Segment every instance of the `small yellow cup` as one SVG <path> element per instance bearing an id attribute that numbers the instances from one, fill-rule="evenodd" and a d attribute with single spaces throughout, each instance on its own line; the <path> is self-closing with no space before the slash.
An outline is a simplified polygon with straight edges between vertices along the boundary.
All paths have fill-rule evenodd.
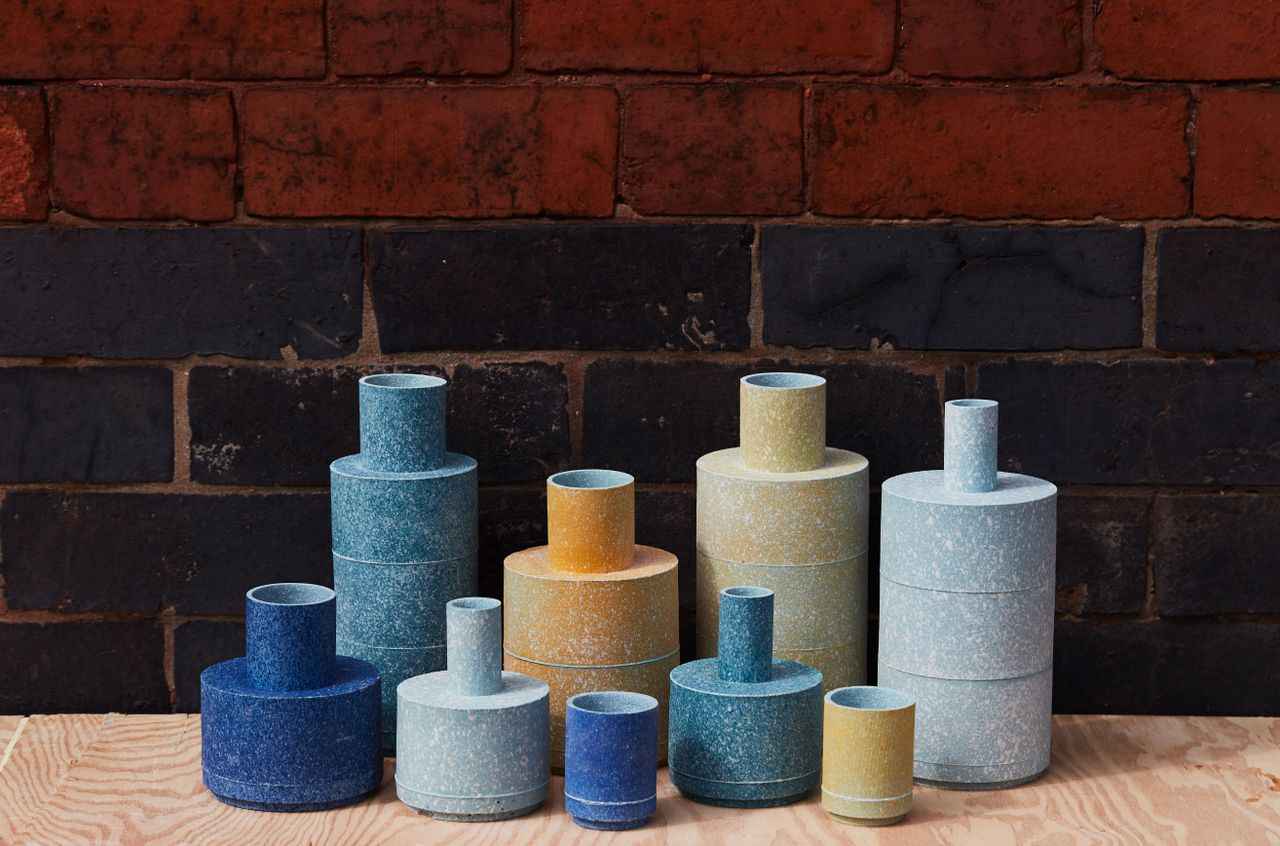
<path id="1" fill-rule="evenodd" d="M 909 695 L 894 689 L 870 686 L 854 686 L 836 689 L 827 694 L 824 703 L 822 805 L 838 821 L 856 825 L 875 826 L 892 824 L 903 820 L 912 805 L 915 703 Z"/>

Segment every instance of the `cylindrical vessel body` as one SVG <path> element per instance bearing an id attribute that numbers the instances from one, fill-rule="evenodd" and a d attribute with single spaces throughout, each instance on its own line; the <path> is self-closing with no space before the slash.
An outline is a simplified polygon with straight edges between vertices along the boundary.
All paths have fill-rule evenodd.
<path id="1" fill-rule="evenodd" d="M 855 686 L 833 690 L 824 699 L 822 805 L 838 820 L 860 825 L 886 825 L 900 821 L 910 809 L 912 795 L 915 703 L 907 694 L 889 688 Z"/>
<path id="2" fill-rule="evenodd" d="M 548 541 L 550 567 L 555 570 L 567 572 L 601 573 L 624 569 L 631 564 L 635 546 L 634 479 L 628 474 L 610 470 L 587 469 L 566 471 L 552 475 L 547 481 Z"/>
<path id="3" fill-rule="evenodd" d="M 450 601 L 446 606 L 447 622 L 447 670 L 458 695 L 481 696 L 497 693 L 502 687 L 502 621 L 501 604 L 498 600 L 484 597 L 469 597 Z"/>
<path id="4" fill-rule="evenodd" d="M 990 490 L 983 490 L 981 467 L 995 466 L 995 403 L 972 400 L 948 404 L 945 470 L 904 474 L 885 481 L 882 492 L 879 683 L 904 691 L 918 703 L 914 773 L 921 782 L 963 789 L 988 789 L 1023 783 L 1039 776 L 1049 765 L 1056 538 L 1056 488 L 1046 481 L 1018 474 L 998 473 Z"/>
<path id="5" fill-rule="evenodd" d="M 697 461 L 697 652 L 705 658 L 716 654 L 720 590 L 733 585 L 756 585 L 776 592 L 773 655 L 819 668 L 828 688 L 863 682 L 866 672 L 868 508 L 869 501 L 868 462 L 855 453 L 825 447 L 825 379 L 803 373 L 768 373 L 745 377 L 741 382 L 741 446 L 705 454 Z"/>
<path id="6" fill-rule="evenodd" d="M 658 701 L 648 695 L 617 691 L 576 694 L 566 702 L 565 805 L 576 823 L 586 828 L 606 830 L 624 830 L 642 826 L 656 810 L 656 754 L 658 730 Z"/>
<path id="7" fill-rule="evenodd" d="M 249 681 L 254 687 L 264 690 L 293 691 L 326 687 L 331 683 L 336 667 L 335 643 L 336 607 L 334 590 L 317 585 L 300 583 L 276 583 L 253 588 L 246 594 L 246 658 Z"/>
<path id="8" fill-rule="evenodd" d="M 334 583 L 337 594 L 337 643 L 339 653 L 367 660 L 379 667 L 383 680 L 385 750 L 395 749 L 396 686 L 404 679 L 445 667 L 445 605 L 450 600 L 475 594 L 477 574 L 477 468 L 473 458 L 444 451 L 445 383 L 439 377 L 398 373 L 370 376 L 360 380 L 362 453 L 336 460 L 330 466 Z"/>
<path id="9" fill-rule="evenodd" d="M 748 683 L 769 681 L 772 676 L 774 593 L 766 588 L 748 587 L 727 587 L 720 594 L 719 647 L 718 673 L 721 680 Z"/>

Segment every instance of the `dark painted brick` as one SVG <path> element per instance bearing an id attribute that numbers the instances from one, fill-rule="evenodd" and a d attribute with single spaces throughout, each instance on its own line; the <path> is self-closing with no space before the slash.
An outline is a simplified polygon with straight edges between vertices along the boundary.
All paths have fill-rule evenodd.
<path id="1" fill-rule="evenodd" d="M 188 392 L 193 480 L 210 484 L 327 485 L 329 463 L 335 458 L 358 451 L 358 378 L 381 369 L 339 367 L 331 370 L 250 367 L 240 368 L 198 367 L 192 370 Z M 569 456 L 567 382 L 560 366 L 532 362 L 511 364 L 459 365 L 453 371 L 448 401 L 447 438 L 449 449 L 477 457 L 483 481 L 536 481 L 566 466 Z M 444 376 L 443 369 L 427 367 L 407 369 Z"/>
<path id="2" fill-rule="evenodd" d="M 1275 442 L 1275 421 L 1280 418 L 1280 366 L 1276 362 L 1133 360 L 1110 365 L 1088 363 L 1008 362 L 979 366 L 976 395 L 1001 401 L 1000 456 L 1002 469 L 1028 473 L 1060 483 L 1280 484 L 1280 453 L 1270 446 Z"/>
<path id="3" fill-rule="evenodd" d="M 225 495 L 153 494 L 95 494 L 13 491 L 0 504 L 0 536 L 6 599 L 11 609 L 47 609 L 66 612 L 99 611 L 153 613 L 169 607 L 182 614 L 243 614 L 245 591 L 259 584 L 284 581 L 331 582 L 328 497 L 321 494 Z"/>
<path id="4" fill-rule="evenodd" d="M 680 638 L 682 661 L 696 659 L 696 544 L 695 495 L 688 491 L 653 491 L 639 490 L 636 496 L 636 543 L 657 547 L 677 556 L 679 563 L 678 569 L 680 612 Z"/>
<path id="5" fill-rule="evenodd" d="M 17 714 L 71 712 L 168 712 L 170 704 L 163 663 L 163 631 L 159 624 L 139 622 L 65 622 L 61 623 L 0 623 L 0 655 L 7 656 L 0 664 L 0 713 Z"/>
<path id="6" fill-rule="evenodd" d="M 1135 613 L 1140 610 L 1146 594 L 1147 546 L 1150 498 L 1146 496 L 1098 496 L 1065 494 L 1058 497 L 1057 585 L 1059 592 L 1058 611 L 1078 613 Z"/>
<path id="7" fill-rule="evenodd" d="M 520 550 L 547 544 L 547 521 L 545 488 L 539 487 L 528 489 L 481 488 L 479 496 L 479 591 L 482 596 L 501 597 L 503 588 L 503 562 L 508 555 Z"/>
<path id="8" fill-rule="evenodd" d="M 761 241 L 765 316 L 764 333 L 766 343 L 804 347 L 866 348 L 886 344 L 898 349 L 1031 350 L 1122 348 L 1141 346 L 1141 284 L 1144 234 L 1139 229 L 1014 227 L 829 227 L 765 226 Z"/>
<path id="9" fill-rule="evenodd" d="M 176 628 L 174 634 L 174 679 L 176 695 L 175 711 L 196 713 L 200 710 L 200 673 L 212 664 L 245 655 L 245 631 L 243 623 L 232 621 L 211 621 L 199 620 L 185 622 Z"/>
<path id="10" fill-rule="evenodd" d="M 590 365 L 586 371 L 584 398 L 583 463 L 587 466 L 612 467 L 630 472 L 642 481 L 694 481 L 696 459 L 709 451 L 738 445 L 738 379 L 752 372 L 793 369 L 787 361 L 761 361 L 748 365 L 724 365 L 701 362 L 662 363 L 626 360 L 601 360 Z M 864 454 L 870 461 L 873 482 L 905 471 L 941 467 L 940 391 L 934 376 L 914 374 L 898 365 L 853 363 L 794 367 L 828 378 L 828 444 Z"/>
<path id="11" fill-rule="evenodd" d="M 1260 351 L 1280 351 L 1280 285 L 1276 278 L 1276 269 L 1280 264 L 1280 231 L 1231 229 L 1179 229 L 1162 231 L 1158 237 L 1157 346 L 1169 350 Z"/>
<path id="12" fill-rule="evenodd" d="M 373 292 L 382 349 L 386 352 L 451 349 L 743 349 L 748 345 L 751 227 L 736 225 L 559 224 L 481 228 L 377 231 L 371 235 Z"/>
<path id="13" fill-rule="evenodd" d="M 168 481 L 173 475 L 173 423 L 172 374 L 164 369 L 121 367 L 82 369 L 42 367 L 0 367 L 0 482 L 83 481 L 87 482 Z"/>
<path id="14" fill-rule="evenodd" d="M 158 358 L 220 353 L 249 358 L 281 358 L 281 348 L 289 346 L 302 358 L 332 358 L 355 352 L 361 331 L 361 233 L 351 229 L 221 228 L 134 229 L 100 228 L 49 229 L 32 227 L 0 229 L 0 286 L 7 307 L 0 309 L 0 355 L 66 356 L 85 355 L 113 358 Z"/>
<path id="15" fill-rule="evenodd" d="M 944 373 L 944 400 L 949 401 L 955 399 L 965 398 L 967 394 L 966 375 L 966 367 L 962 365 L 952 365 L 947 367 Z"/>
<path id="16" fill-rule="evenodd" d="M 1280 538 L 1280 496 L 1239 493 L 1216 493 L 1200 495 L 1168 494 L 1155 498 L 1155 582 L 1157 611 L 1164 616 L 1280 612 L 1280 569 L 1276 567 Z"/>
<path id="17" fill-rule="evenodd" d="M 1112 713 L 1271 716 L 1280 715 L 1280 688 L 1275 679 L 1275 656 L 1280 650 L 1280 625 L 1273 623 L 1203 621 L 1195 623 L 1126 620 L 1113 622 L 1061 621 L 1057 624 L 1054 653 L 1054 711 L 1061 713 Z"/>

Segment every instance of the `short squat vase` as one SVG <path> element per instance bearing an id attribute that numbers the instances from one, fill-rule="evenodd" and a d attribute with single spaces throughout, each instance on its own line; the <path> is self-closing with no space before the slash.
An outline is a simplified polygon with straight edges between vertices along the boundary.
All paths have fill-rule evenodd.
<path id="1" fill-rule="evenodd" d="M 502 820 L 527 814 L 544 802 L 548 789 L 549 690 L 545 683 L 525 675 L 502 671 L 502 612 L 499 600 L 478 597 L 455 599 L 447 604 L 448 669 L 408 679 L 399 685 L 396 788 L 399 799 L 417 811 L 445 821 L 474 822 Z"/>
<path id="2" fill-rule="evenodd" d="M 383 675 L 383 747 L 389 754 L 395 751 L 397 685 L 406 678 L 445 668 L 445 603 L 477 592 L 477 464 L 471 457 L 445 451 L 445 380 L 435 376 L 409 373 L 387 373 L 363 377 L 359 382 L 360 453 L 335 460 L 330 467 L 334 583 L 338 596 L 338 652 L 372 662 Z"/>
<path id="3" fill-rule="evenodd" d="M 997 472 L 997 402 L 966 398 L 945 404 L 944 469 L 903 474 L 886 480 L 882 486 L 881 585 L 878 681 L 910 695 L 917 703 L 914 776 L 924 784 L 961 789 L 990 789 L 1026 783 L 1044 773 L 1050 762 L 1052 666 L 1055 585 L 1056 487 L 1047 481 L 1020 474 Z"/>
<path id="4" fill-rule="evenodd" d="M 909 696 L 899 691 L 874 686 L 854 686 L 837 689 L 827 694 L 824 705 L 822 805 L 838 821 L 867 826 L 889 825 L 901 821 L 910 809 L 912 799 L 915 704 Z"/>
<path id="5" fill-rule="evenodd" d="M 796 660 L 820 670 L 827 688 L 862 683 L 866 678 L 868 562 L 868 461 L 856 453 L 826 447 L 826 379 L 807 373 L 779 372 L 748 375 L 740 380 L 739 446 L 706 454 L 697 461 L 697 648 L 699 657 L 715 656 L 719 592 L 726 587 L 745 584 L 768 588 L 776 592 L 774 647 L 776 657 Z"/>
<path id="6" fill-rule="evenodd" d="M 204 784 L 219 800 L 238 807 L 270 811 L 303 811 L 329 809 L 352 803 L 379 786 L 383 771 L 380 749 L 380 683 L 377 669 L 365 661 L 335 655 L 335 594 L 331 589 L 313 584 L 285 583 L 260 586 L 249 591 L 246 600 L 246 656 L 210 666 L 201 674 L 202 758 Z"/>
<path id="7" fill-rule="evenodd" d="M 671 673 L 669 772 L 672 783 L 685 797 L 707 804 L 745 808 L 784 805 L 801 799 L 819 785 L 822 742 L 822 675 L 817 669 L 789 660 L 772 658 L 774 592 L 756 587 L 731 587 L 720 593 L 719 657 L 682 664 Z"/>
<path id="8" fill-rule="evenodd" d="M 565 805 L 576 824 L 586 828 L 602 830 L 625 830 L 643 826 L 656 810 L 656 755 L 658 728 L 658 700 L 645 694 L 615 691 L 576 694 L 568 700 L 566 706 Z"/>

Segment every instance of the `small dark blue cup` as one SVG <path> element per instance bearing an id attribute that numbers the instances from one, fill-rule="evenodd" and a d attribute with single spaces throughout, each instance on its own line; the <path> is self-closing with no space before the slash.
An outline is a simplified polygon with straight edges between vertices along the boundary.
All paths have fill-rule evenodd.
<path id="1" fill-rule="evenodd" d="M 658 701 L 650 696 L 633 692 L 605 691 L 578 694 L 568 699 L 566 709 L 565 771 L 565 806 L 575 823 L 586 828 L 602 830 L 625 830 L 643 826 L 656 809 L 656 783 L 658 727 Z"/>

